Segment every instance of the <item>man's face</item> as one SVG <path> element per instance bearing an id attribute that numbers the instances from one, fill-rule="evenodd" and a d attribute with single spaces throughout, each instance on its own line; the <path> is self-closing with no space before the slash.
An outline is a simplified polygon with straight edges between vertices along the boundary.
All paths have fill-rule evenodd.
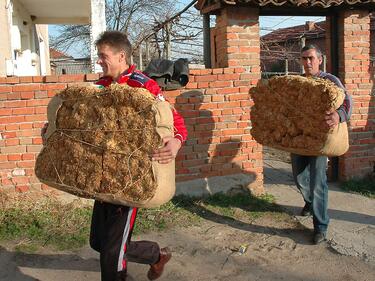
<path id="1" fill-rule="evenodd" d="M 101 45 L 97 46 L 97 50 L 98 58 L 97 62 L 102 68 L 104 76 L 108 76 L 114 78 L 112 79 L 117 79 L 117 78 L 122 72 L 126 70 L 128 66 L 126 63 L 125 57 L 125 53 L 122 51 L 118 51 L 112 47 L 104 44 L 105 45 Z"/>
<path id="2" fill-rule="evenodd" d="M 314 76 L 318 74 L 320 70 L 319 71 L 319 67 L 322 62 L 322 58 L 317 56 L 316 50 L 315 49 L 311 49 L 305 51 L 301 53 L 301 64 L 303 65 L 305 72 L 306 76 Z"/>

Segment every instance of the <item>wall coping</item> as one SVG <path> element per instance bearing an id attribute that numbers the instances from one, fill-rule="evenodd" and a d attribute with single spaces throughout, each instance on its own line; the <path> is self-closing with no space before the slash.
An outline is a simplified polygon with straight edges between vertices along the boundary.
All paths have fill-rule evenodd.
<path id="1" fill-rule="evenodd" d="M 0 84 L 9 84 L 32 83 L 54 83 L 77 82 L 92 82 L 98 80 L 103 75 L 101 74 L 89 73 L 91 74 L 73 74 L 57 75 L 35 76 L 20 76 L 4 77 L 0 77 Z M 242 67 L 235 67 L 231 68 L 221 68 L 199 69 L 189 69 L 189 75 L 194 76 L 200 76 L 218 74 L 242 73 L 246 72 L 246 69 Z"/>

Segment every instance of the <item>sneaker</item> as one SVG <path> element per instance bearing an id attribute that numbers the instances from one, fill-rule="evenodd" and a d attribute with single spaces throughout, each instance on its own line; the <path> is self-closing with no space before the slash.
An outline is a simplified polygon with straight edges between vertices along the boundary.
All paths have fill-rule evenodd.
<path id="1" fill-rule="evenodd" d="M 301 212 L 301 216 L 310 216 L 312 215 L 311 208 L 311 203 L 306 202 L 304 207 L 303 208 Z"/>
<path id="2" fill-rule="evenodd" d="M 314 233 L 313 242 L 316 246 L 317 245 L 325 241 L 326 241 L 326 233 L 322 232 L 316 232 Z"/>

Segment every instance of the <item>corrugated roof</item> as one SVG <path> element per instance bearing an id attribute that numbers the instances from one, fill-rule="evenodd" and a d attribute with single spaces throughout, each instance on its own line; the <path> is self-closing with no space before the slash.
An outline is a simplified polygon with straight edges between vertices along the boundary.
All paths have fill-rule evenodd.
<path id="1" fill-rule="evenodd" d="M 231 5 L 244 4 L 251 4 L 262 7 L 267 6 L 281 6 L 286 5 L 300 7 L 312 7 L 327 8 L 335 6 L 345 5 L 354 5 L 369 4 L 374 3 L 375 5 L 375 0 L 198 0 L 197 8 L 201 9 L 206 6 L 219 3 L 227 4 Z"/>

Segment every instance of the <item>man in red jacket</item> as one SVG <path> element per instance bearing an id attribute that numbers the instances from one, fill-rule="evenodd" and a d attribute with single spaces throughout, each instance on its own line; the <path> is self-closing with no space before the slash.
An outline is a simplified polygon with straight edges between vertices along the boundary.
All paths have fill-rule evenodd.
<path id="1" fill-rule="evenodd" d="M 149 241 L 131 241 L 131 236 L 137 212 L 136 208 L 95 201 L 92 218 L 90 238 L 90 244 L 92 248 L 100 252 L 101 276 L 103 281 L 129 281 L 130 277 L 127 274 L 127 261 L 149 264 L 150 268 L 147 275 L 150 280 L 154 280 L 160 277 L 163 271 L 164 265 L 171 259 L 171 251 L 167 248 L 160 249 L 157 243 Z M 136 70 L 134 65 L 130 65 L 131 46 L 125 34 L 117 31 L 105 31 L 96 42 L 98 53 L 98 59 L 97 63 L 102 67 L 104 75 L 96 84 L 106 87 L 113 83 L 127 84 L 132 87 L 139 87 L 147 89 L 157 98 L 163 100 L 163 96 L 157 83 L 145 75 L 141 72 Z M 174 137 L 167 137 L 163 139 L 163 147 L 155 151 L 152 155 L 153 160 L 163 164 L 168 163 L 175 158 L 183 142 L 186 140 L 187 134 L 183 118 L 173 109 L 174 125 L 175 130 Z"/>

